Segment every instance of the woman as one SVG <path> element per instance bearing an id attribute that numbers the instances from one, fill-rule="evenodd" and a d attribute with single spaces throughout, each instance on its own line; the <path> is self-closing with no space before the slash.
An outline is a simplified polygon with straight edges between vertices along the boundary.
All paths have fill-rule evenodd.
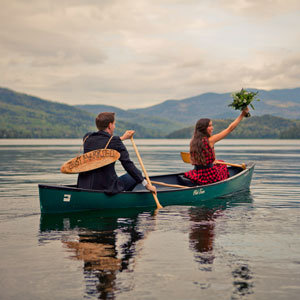
<path id="1" fill-rule="evenodd" d="M 189 171 L 184 174 L 184 177 L 188 178 L 194 183 L 198 185 L 203 185 L 213 183 L 218 181 L 223 180 L 229 177 L 229 173 L 226 165 L 218 164 L 215 159 L 214 144 L 226 137 L 229 133 L 233 131 L 250 110 L 246 107 L 241 113 L 239 117 L 234 121 L 224 130 L 217 134 L 212 135 L 213 129 L 213 125 L 211 119 L 201 119 L 197 121 L 193 137 L 190 143 L 190 152 L 191 162 L 195 168 Z"/>

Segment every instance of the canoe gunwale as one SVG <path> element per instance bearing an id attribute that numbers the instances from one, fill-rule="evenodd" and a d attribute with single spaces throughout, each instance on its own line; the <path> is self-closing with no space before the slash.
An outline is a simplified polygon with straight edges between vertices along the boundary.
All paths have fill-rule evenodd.
<path id="1" fill-rule="evenodd" d="M 230 177 L 224 180 L 205 185 L 198 185 L 184 188 L 185 191 L 202 188 L 203 187 L 208 187 L 221 184 L 227 182 L 234 180 L 235 178 L 240 176 L 250 171 L 256 165 L 252 162 L 249 162 L 247 165 L 246 169 L 245 169 Z M 51 189 L 72 191 L 81 192 L 98 193 L 102 194 L 106 192 L 104 192 L 100 190 L 96 190 L 84 189 L 75 187 L 75 185 L 54 185 L 38 184 L 38 187 L 42 189 Z M 174 188 L 170 189 L 170 187 L 166 188 L 161 188 L 158 190 L 158 194 L 164 193 L 168 193 L 181 191 L 184 189 L 180 188 Z M 120 194 L 124 194 L 128 195 L 133 194 L 144 194 L 149 193 L 149 191 L 145 189 L 146 190 L 130 191 L 125 191 L 118 193 Z M 163 177 L 183 175 L 185 173 L 181 172 L 179 173 L 167 174 L 154 176 L 150 176 L 150 180 L 159 177 L 159 178 Z"/>

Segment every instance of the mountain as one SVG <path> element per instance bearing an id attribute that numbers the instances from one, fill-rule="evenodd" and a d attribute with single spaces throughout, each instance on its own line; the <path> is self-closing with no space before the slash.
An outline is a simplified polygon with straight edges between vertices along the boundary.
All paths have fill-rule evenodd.
<path id="1" fill-rule="evenodd" d="M 169 100 L 157 105 L 142 109 L 124 110 L 113 106 L 99 105 L 81 105 L 77 107 L 59 103 L 20 93 L 0 87 L 0 138 L 81 138 L 87 131 L 95 131 L 95 115 L 102 111 L 114 111 L 117 115 L 117 125 L 115 135 L 121 135 L 127 129 L 132 129 L 136 131 L 135 137 L 151 138 L 174 137 L 178 138 L 183 137 L 190 138 L 196 120 L 202 117 L 208 117 L 214 119 L 215 133 L 229 125 L 230 120 L 223 120 L 230 117 L 233 119 L 238 113 L 227 106 L 231 100 L 229 93 L 222 94 L 208 93 L 181 100 Z M 252 113 L 252 117 L 237 128 L 230 137 L 267 138 L 300 138 L 300 88 L 292 89 L 265 91 L 260 89 L 258 96 L 263 100 L 254 103 L 256 108 Z"/>
<path id="2" fill-rule="evenodd" d="M 158 116 L 162 118 L 170 119 L 188 125 L 192 125 L 199 119 L 205 117 L 215 119 L 223 119 L 236 117 L 237 113 L 233 109 L 228 107 L 228 104 L 232 102 L 231 93 L 225 93 L 221 94 L 213 93 L 207 93 L 196 96 L 180 100 L 168 100 L 156 105 L 150 107 L 139 109 L 131 109 L 127 111 L 150 116 Z M 260 102 L 254 101 L 255 110 L 251 114 L 258 116 L 269 114 L 280 117 L 292 119 L 300 119 L 300 88 L 296 88 L 294 89 L 287 89 L 264 91 L 266 90 L 248 89 L 250 91 L 258 91 L 258 96 L 261 100 Z"/>
<path id="3" fill-rule="evenodd" d="M 113 106 L 103 105 L 76 105 L 76 107 L 91 113 L 96 114 L 107 111 L 110 112 L 115 112 L 116 116 L 117 122 L 120 120 L 128 122 L 135 124 L 142 124 L 142 126 L 161 134 L 161 136 L 165 136 L 175 130 L 183 127 L 187 124 L 184 123 L 176 122 L 171 118 L 169 119 L 158 117 L 155 115 L 148 116 L 147 114 L 142 114 L 127 110 L 124 110 Z"/>
<path id="4" fill-rule="evenodd" d="M 42 99 L 3 88 L 0 88 L 0 138 L 74 138 L 81 137 L 87 132 L 92 131 L 96 131 L 94 115 L 78 108 L 68 105 Z M 136 130 L 135 137 L 161 137 L 161 132 L 157 130 L 147 128 L 141 125 L 123 121 L 119 121 L 115 134 L 120 136 L 128 128 Z"/>
<path id="5" fill-rule="evenodd" d="M 248 119 L 244 119 L 234 131 L 228 135 L 228 138 L 275 138 L 300 139 L 300 120 L 291 120 L 273 116 L 269 115 L 264 115 L 262 116 L 254 116 Z M 191 126 L 175 131 L 167 136 L 167 138 L 191 138 L 193 134 L 194 130 L 194 126 Z M 225 120 L 213 120 L 214 133 L 217 133 L 228 127 L 228 126 L 234 119 L 227 119 Z"/>

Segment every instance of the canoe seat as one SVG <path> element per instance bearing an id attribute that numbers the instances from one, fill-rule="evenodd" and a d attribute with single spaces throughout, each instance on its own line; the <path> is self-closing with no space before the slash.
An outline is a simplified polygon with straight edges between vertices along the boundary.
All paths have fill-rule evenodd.
<path id="1" fill-rule="evenodd" d="M 192 182 L 191 180 L 185 177 L 183 176 L 185 175 L 178 175 L 177 178 L 180 185 L 182 185 L 192 187 L 197 185 L 197 184 Z"/>

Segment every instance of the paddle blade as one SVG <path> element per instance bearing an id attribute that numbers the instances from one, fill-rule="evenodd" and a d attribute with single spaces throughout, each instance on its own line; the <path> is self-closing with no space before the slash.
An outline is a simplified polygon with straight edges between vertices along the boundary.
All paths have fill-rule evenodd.
<path id="1" fill-rule="evenodd" d="M 190 153 L 188 152 L 181 152 L 180 155 L 181 153 L 182 160 L 186 163 L 191 163 L 190 157 Z"/>
<path id="2" fill-rule="evenodd" d="M 71 174 L 84 172 L 96 169 L 112 163 L 119 159 L 120 155 L 118 151 L 111 149 L 98 149 L 81 155 L 74 158 L 64 163 L 61 167 L 61 172 L 67 174 Z"/>

